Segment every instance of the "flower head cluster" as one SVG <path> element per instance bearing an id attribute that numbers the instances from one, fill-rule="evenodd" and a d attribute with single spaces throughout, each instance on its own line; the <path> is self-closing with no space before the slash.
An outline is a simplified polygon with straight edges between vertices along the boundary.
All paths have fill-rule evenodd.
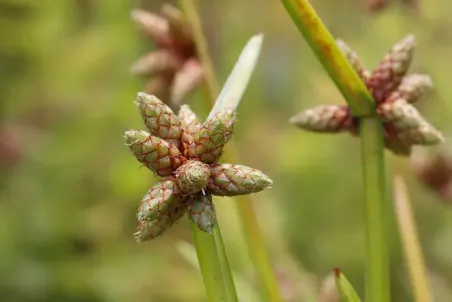
<path id="1" fill-rule="evenodd" d="M 376 103 L 377 112 L 383 123 L 385 146 L 396 154 L 403 155 L 409 155 L 413 145 L 434 145 L 443 141 L 443 135 L 426 121 L 412 104 L 417 101 L 426 90 L 432 86 L 431 80 L 429 76 L 417 74 L 406 75 L 412 59 L 415 42 L 414 36 L 409 35 L 396 44 L 386 55 L 375 70 L 371 73 L 364 68 L 355 52 L 342 41 L 338 39 L 337 44 L 371 93 Z M 348 106 L 321 105 L 300 113 L 291 119 L 292 123 L 301 128 L 310 131 L 327 133 L 348 132 L 357 135 L 359 128 L 359 119 L 353 116 Z"/>
<path id="2" fill-rule="evenodd" d="M 137 217 L 139 222 L 138 230 L 134 235 L 139 242 L 152 239 L 160 235 L 169 228 L 182 217 L 184 213 L 188 213 L 190 219 L 203 231 L 210 233 L 216 224 L 216 218 L 214 206 L 212 202 L 212 195 L 223 196 L 243 195 L 258 192 L 270 186 L 272 182 L 263 172 L 245 166 L 230 164 L 217 164 L 224 147 L 231 137 L 236 116 L 235 111 L 227 110 L 218 113 L 201 124 L 196 116 L 187 105 L 183 105 L 177 115 L 166 105 L 155 96 L 144 93 L 138 93 L 137 104 L 145 124 L 149 132 L 138 130 L 130 130 L 125 133 L 126 143 L 139 162 L 161 177 L 160 181 L 150 188 L 143 198 L 139 206 Z"/>
<path id="3" fill-rule="evenodd" d="M 130 69 L 133 74 L 151 78 L 145 89 L 147 93 L 157 95 L 163 99 L 168 100 L 169 104 L 173 106 L 180 105 L 185 96 L 195 88 L 201 81 L 203 77 L 202 69 L 196 54 L 196 49 L 193 39 L 191 28 L 184 16 L 177 8 L 169 4 L 163 4 L 160 15 L 137 9 L 131 12 L 132 18 L 142 30 L 156 44 L 157 49 L 139 59 Z"/>

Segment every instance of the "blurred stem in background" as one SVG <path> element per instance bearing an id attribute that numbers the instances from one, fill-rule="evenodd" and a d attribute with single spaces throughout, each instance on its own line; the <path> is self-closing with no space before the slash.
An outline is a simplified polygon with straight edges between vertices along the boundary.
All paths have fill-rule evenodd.
<path id="1" fill-rule="evenodd" d="M 365 196 L 366 216 L 367 257 L 366 274 L 366 302 L 383 302 L 390 301 L 389 282 L 389 266 L 386 235 L 385 173 L 382 137 L 382 126 L 376 115 L 373 99 L 365 86 L 337 46 L 334 40 L 308 1 L 304 0 L 282 0 L 283 4 L 311 48 L 341 92 L 351 108 L 354 115 L 360 118 L 360 126 L 363 174 Z"/>
<path id="2" fill-rule="evenodd" d="M 258 222 L 252 204 L 252 197 L 247 195 L 236 198 L 239 215 L 241 220 L 250 257 L 254 264 L 259 282 L 267 301 L 277 302 L 283 301 L 281 295 L 276 278 Z M 195 42 L 199 58 L 203 67 L 205 75 L 205 82 L 209 95 L 208 107 L 212 106 L 219 94 L 219 85 L 214 72 L 212 61 L 209 54 L 207 44 L 201 26 L 201 22 L 196 9 L 196 0 L 180 0 L 181 5 L 185 12 L 189 21 L 192 25 Z M 240 162 L 238 155 L 233 145 L 229 150 L 231 151 L 228 157 L 231 162 Z M 230 146 L 233 141 L 229 142 Z"/>
<path id="3" fill-rule="evenodd" d="M 411 280 L 411 285 L 413 290 L 413 294 L 416 302 L 428 302 L 432 301 L 430 292 L 428 279 L 422 251 L 418 238 L 415 219 L 413 213 L 409 196 L 405 181 L 401 176 L 397 175 L 394 178 L 394 206 L 399 228 L 399 232 L 402 240 L 405 257 L 406 265 L 409 271 Z"/>

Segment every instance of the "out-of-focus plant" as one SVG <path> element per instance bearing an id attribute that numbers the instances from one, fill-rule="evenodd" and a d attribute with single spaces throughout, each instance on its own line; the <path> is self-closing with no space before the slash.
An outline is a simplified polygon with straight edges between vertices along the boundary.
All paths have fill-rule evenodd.
<path id="1" fill-rule="evenodd" d="M 405 181 L 401 176 L 394 176 L 394 206 L 399 228 L 399 232 L 402 240 L 405 257 L 406 265 L 409 271 L 410 279 L 414 297 L 416 302 L 428 302 L 432 301 L 432 297 L 430 293 L 430 286 L 427 277 L 427 272 L 422 251 L 418 237 L 416 223 L 412 209 Z"/>
<path id="2" fill-rule="evenodd" d="M 157 49 L 139 59 L 131 68 L 132 74 L 151 78 L 150 79 L 144 90 L 148 93 L 157 95 L 173 108 L 178 107 L 183 101 L 187 94 L 193 90 L 203 80 L 203 70 L 197 57 L 196 48 L 191 27 L 189 23 L 182 12 L 175 7 L 169 4 L 164 4 L 161 8 L 161 15 L 138 9 L 134 10 L 131 14 L 132 18 L 142 30 L 156 45 Z"/>
<path id="3" fill-rule="evenodd" d="M 411 62 L 415 43 L 414 37 L 409 35 L 396 44 L 386 55 L 375 70 L 371 73 L 364 68 L 356 53 L 341 40 L 337 40 L 337 44 L 355 70 L 372 94 L 375 101 L 377 114 L 383 122 L 383 135 L 386 148 L 396 154 L 410 156 L 413 145 L 434 145 L 443 141 L 442 134 L 422 118 L 420 114 L 411 104 L 417 101 L 432 84 L 430 77 L 426 75 L 416 74 L 406 75 Z M 323 133 L 351 132 L 354 136 L 359 134 L 359 118 L 355 117 L 348 106 L 328 105 L 321 105 L 302 112 L 291 119 L 292 123 L 305 130 Z"/>
<path id="4" fill-rule="evenodd" d="M 419 5 L 419 0 L 401 0 L 397 1 L 385 0 L 365 0 L 365 6 L 368 11 L 373 12 L 378 12 L 384 9 L 392 3 L 390 2 L 396 3 L 398 2 L 412 9 L 419 9 L 420 3 Z"/>
<path id="5" fill-rule="evenodd" d="M 419 113 L 411 104 L 430 84 L 430 78 L 418 75 L 405 76 L 412 58 L 412 50 L 414 46 L 414 36 L 408 36 L 392 48 L 373 73 L 367 72 L 362 66 L 356 54 L 343 41 L 335 41 L 307 0 L 282 0 L 283 3 L 300 31 L 349 104 L 349 107 L 339 106 L 320 106 L 303 112 L 290 121 L 303 129 L 318 132 L 338 132 L 344 130 L 360 134 L 361 139 L 362 161 L 366 211 L 367 253 L 366 302 L 383 302 L 390 301 L 388 256 L 386 236 L 386 227 L 385 172 L 383 144 L 396 154 L 409 155 L 413 144 L 430 145 L 441 143 L 443 139 L 441 133 L 423 119 Z"/>
<path id="6" fill-rule="evenodd" d="M 432 152 L 428 152 L 425 150 L 416 150 L 411 158 L 412 166 L 414 173 L 422 184 L 440 196 L 444 202 L 448 204 L 452 202 L 452 156 L 448 145 L 446 144 L 445 148 L 440 148 Z"/>
<path id="7" fill-rule="evenodd" d="M 263 39 L 259 36 L 251 40 L 245 48 L 224 88 L 205 123 L 201 124 L 194 113 L 187 105 L 182 106 L 178 116 L 166 105 L 156 97 L 145 93 L 139 93 L 136 102 L 149 133 L 145 131 L 128 130 L 125 134 L 127 144 L 138 160 L 156 174 L 162 177 L 161 181 L 152 187 L 143 198 L 138 211 L 137 217 L 140 224 L 135 236 L 139 242 L 155 238 L 168 229 L 187 212 L 191 220 L 197 226 L 193 230 L 199 260 L 210 301 L 236 301 L 237 297 L 217 223 L 214 205 L 211 195 L 228 196 L 244 195 L 257 192 L 270 186 L 272 182 L 266 175 L 259 171 L 245 166 L 218 163 L 224 147 L 231 137 L 235 118 L 235 112 L 255 64 Z M 212 237 L 200 234 L 198 230 L 212 234 Z"/>

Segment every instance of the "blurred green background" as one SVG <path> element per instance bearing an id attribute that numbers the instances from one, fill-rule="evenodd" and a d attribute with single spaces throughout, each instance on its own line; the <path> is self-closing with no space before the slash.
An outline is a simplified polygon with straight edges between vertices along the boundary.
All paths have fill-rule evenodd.
<path id="1" fill-rule="evenodd" d="M 151 173 L 139 165 L 124 145 L 121 133 L 130 128 L 143 129 L 141 119 L 132 101 L 145 82 L 129 75 L 129 65 L 154 47 L 129 19 L 130 10 L 139 7 L 157 11 L 162 1 L 98 0 L 0 0 L 0 301 L 206 301 L 201 275 L 192 264 L 191 235 L 185 218 L 161 238 L 145 244 L 136 244 L 132 236 L 136 226 L 135 212 L 139 201 L 154 180 Z M 266 34 L 262 54 L 239 111 L 239 119 L 234 135 L 244 164 L 263 170 L 275 180 L 273 188 L 254 195 L 255 205 L 280 282 L 287 301 L 314 301 L 322 281 L 334 267 L 341 267 L 362 295 L 365 247 L 359 140 L 347 135 L 317 135 L 300 131 L 287 122 L 298 111 L 320 103 L 344 103 L 342 98 L 301 37 L 279 1 L 215 1 L 199 0 L 200 12 L 220 82 L 224 81 L 248 38 L 258 31 Z M 312 0 L 313 4 L 332 32 L 357 50 L 368 67 L 373 68 L 392 45 L 408 33 L 414 33 L 419 41 L 412 71 L 429 73 L 434 80 L 435 90 L 419 106 L 430 121 L 449 136 L 452 114 L 450 77 L 452 52 L 452 2 L 445 0 L 424 0 L 418 12 L 396 0 L 379 13 L 368 13 L 362 0 Z M 452 301 L 452 212 L 447 204 L 417 181 L 412 172 L 409 160 L 387 154 L 389 183 L 393 173 L 402 173 L 408 181 L 436 301 Z M 243 289 L 244 301 L 252 301 L 254 282 L 252 265 L 245 248 L 233 200 L 219 199 L 217 205 L 226 247 L 239 287 Z M 411 292 L 395 221 L 391 217 L 390 230 L 393 301 L 411 301 Z M 202 101 L 204 93 L 198 91 L 187 100 L 202 117 L 208 115 Z"/>

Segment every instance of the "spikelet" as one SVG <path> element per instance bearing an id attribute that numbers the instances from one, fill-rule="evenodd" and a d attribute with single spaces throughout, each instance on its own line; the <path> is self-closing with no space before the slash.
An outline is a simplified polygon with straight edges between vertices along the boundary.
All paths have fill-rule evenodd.
<path id="1" fill-rule="evenodd" d="M 183 194 L 192 195 L 197 193 L 204 189 L 207 185 L 210 175 L 210 167 L 202 162 L 195 160 L 188 160 L 185 164 L 181 166 L 175 171 L 176 181 L 180 189 Z"/>
<path id="2" fill-rule="evenodd" d="M 155 220 L 160 216 L 168 211 L 168 209 L 177 205 L 179 201 L 180 196 L 180 192 L 179 188 L 174 179 L 169 179 L 160 181 L 156 184 L 145 194 L 140 203 L 138 211 L 137 216 L 138 221 L 145 220 Z"/>
<path id="3" fill-rule="evenodd" d="M 402 82 L 403 78 L 407 72 L 412 59 L 415 45 L 415 39 L 413 35 L 408 35 L 394 46 L 386 55 L 372 74 L 369 79 L 367 85 L 377 102 L 383 102 L 399 85 Z"/>
<path id="4" fill-rule="evenodd" d="M 336 40 L 337 45 L 341 51 L 350 63 L 353 68 L 362 80 L 366 81 L 369 75 L 369 72 L 365 69 L 360 60 L 356 52 L 347 45 L 343 40 L 339 39 Z"/>
<path id="5" fill-rule="evenodd" d="M 320 105 L 302 112 L 290 119 L 291 123 L 302 129 L 315 132 L 333 133 L 350 130 L 353 125 L 353 118 L 347 106 L 325 105 Z"/>
<path id="6" fill-rule="evenodd" d="M 148 241 L 162 235 L 166 231 L 170 228 L 183 216 L 187 209 L 187 205 L 183 204 L 172 208 L 168 211 L 159 216 L 156 220 L 141 220 L 138 227 L 137 232 L 133 234 L 138 243 Z"/>
<path id="7" fill-rule="evenodd" d="M 216 226 L 217 222 L 214 205 L 212 201 L 212 197 L 210 194 L 206 195 L 202 194 L 197 194 L 193 199 L 189 207 L 188 211 L 189 217 L 196 225 L 200 230 L 208 233 L 212 233 L 213 228 Z"/>
<path id="8" fill-rule="evenodd" d="M 189 146 L 185 155 L 191 158 L 198 158 L 202 161 L 209 164 L 217 162 L 221 155 L 224 147 L 232 135 L 233 126 L 236 119 L 236 115 L 234 111 L 228 110 L 227 111 L 219 112 L 203 124 L 201 129 L 194 138 L 194 142 Z"/>
<path id="9" fill-rule="evenodd" d="M 136 102 L 144 122 L 152 135 L 159 137 L 167 141 L 177 147 L 179 147 L 181 135 L 181 125 L 179 120 L 170 108 L 155 96 L 141 92 L 138 93 Z"/>
<path id="10" fill-rule="evenodd" d="M 263 172 L 246 166 L 229 164 L 223 164 L 219 165 L 212 165 L 211 170 L 211 174 L 208 186 L 209 191 L 214 195 L 225 196 L 229 196 L 244 195 L 258 192 L 271 186 L 272 182 Z"/>
<path id="11" fill-rule="evenodd" d="M 142 163 L 152 171 L 161 176 L 167 176 L 174 172 L 185 160 L 179 150 L 173 145 L 157 137 L 151 135 L 145 131 L 130 130 L 125 132 L 126 143 L 134 154 L 138 161 Z"/>

